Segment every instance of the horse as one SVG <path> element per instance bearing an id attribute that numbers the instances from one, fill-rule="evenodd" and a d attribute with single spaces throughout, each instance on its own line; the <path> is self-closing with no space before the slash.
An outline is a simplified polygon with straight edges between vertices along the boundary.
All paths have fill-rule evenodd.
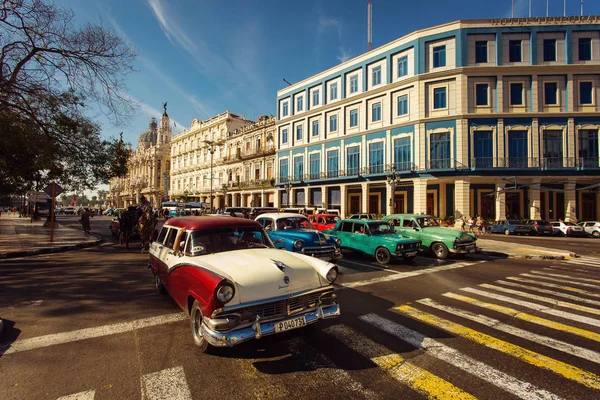
<path id="1" fill-rule="evenodd" d="M 149 208 L 144 210 L 138 221 L 138 229 L 142 243 L 142 254 L 146 250 L 148 250 L 151 242 L 154 229 L 154 224 L 152 212 Z"/>

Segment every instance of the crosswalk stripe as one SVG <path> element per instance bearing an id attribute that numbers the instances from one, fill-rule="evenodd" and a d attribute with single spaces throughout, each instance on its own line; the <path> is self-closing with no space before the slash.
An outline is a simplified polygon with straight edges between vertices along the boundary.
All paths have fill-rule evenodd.
<path id="1" fill-rule="evenodd" d="M 536 295 L 516 290 L 510 289 L 488 284 L 480 284 L 479 286 L 487 289 L 491 289 L 531 299 L 542 302 L 553 304 L 561 307 L 568 308 L 588 313 L 600 315 L 600 310 L 594 308 L 583 306 L 569 302 L 565 302 L 550 298 Z"/>
<path id="2" fill-rule="evenodd" d="M 570 280 L 559 279 L 550 277 L 543 276 L 539 276 L 526 273 L 522 273 L 524 274 L 520 274 L 520 276 L 524 276 L 530 278 L 543 279 L 556 282 L 572 284 L 573 285 L 580 286 L 597 289 L 600 289 L 600 286 L 581 282 L 578 282 Z"/>
<path id="3" fill-rule="evenodd" d="M 177 313 L 169 314 L 156 317 L 152 317 L 121 323 L 90 328 L 86 328 L 73 331 L 46 335 L 17 341 L 13 343 L 0 343 L 0 355 L 13 353 L 77 341 L 122 333 L 153 326 L 180 321 L 188 318 L 185 313 Z"/>
<path id="4" fill-rule="evenodd" d="M 486 347 L 500 351 L 532 365 L 549 371 L 594 389 L 600 389 L 600 376 L 594 374 L 563 362 L 502 340 L 496 338 L 453 322 L 419 310 L 410 306 L 405 305 L 393 308 L 406 315 L 443 330 L 473 341 Z"/>
<path id="5" fill-rule="evenodd" d="M 460 290 L 490 298 L 514 304 L 548 314 L 590 325 L 600 327 L 600 321 L 595 319 L 583 316 L 577 315 L 571 312 L 566 312 L 547 307 L 540 304 L 515 299 L 511 297 L 500 295 L 485 291 L 473 288 L 461 288 Z"/>
<path id="6" fill-rule="evenodd" d="M 600 301 L 597 301 L 576 296 L 551 290 L 534 287 L 520 284 L 512 282 L 503 281 L 498 279 L 495 283 L 513 287 L 516 287 L 524 289 L 553 295 L 559 297 L 561 297 L 589 304 L 600 306 Z"/>
<path id="7" fill-rule="evenodd" d="M 529 271 L 534 274 L 545 275 L 560 278 L 567 278 L 576 280 L 584 282 L 599 283 L 600 283 L 600 280 L 596 279 L 587 278 L 583 278 L 569 275 L 558 274 L 539 271 Z M 549 268 L 544 268 L 545 271 Z"/>
<path id="8" fill-rule="evenodd" d="M 524 278 L 514 277 L 506 277 L 505 279 L 534 284 L 546 287 L 550 287 L 581 294 L 593 297 L 597 297 L 600 298 L 600 294 L 598 294 L 581 289 L 572 287 L 538 281 Z"/>
<path id="9" fill-rule="evenodd" d="M 524 321 L 560 331 L 569 333 L 595 341 L 600 343 L 600 334 L 598 333 L 575 327 L 558 322 L 553 321 L 522 312 L 515 309 L 499 305 L 478 300 L 477 299 L 453 293 L 445 293 L 444 296 L 480 307 L 504 314 Z"/>
<path id="10" fill-rule="evenodd" d="M 408 386 L 417 392 L 431 399 L 476 399 L 475 397 L 450 383 L 426 370 L 407 361 L 400 355 L 375 342 L 352 329 L 344 325 L 334 325 L 323 331 L 334 336 L 348 347 L 369 359 L 384 371 L 400 382 Z"/>
<path id="11" fill-rule="evenodd" d="M 90 391 L 81 392 L 65 396 L 63 396 L 57 399 L 58 400 L 94 400 L 95 394 L 95 390 L 88 390 Z"/>
<path id="12" fill-rule="evenodd" d="M 442 266 L 407 272 L 398 272 L 394 274 L 362 281 L 354 282 L 342 283 L 338 286 L 340 289 L 345 288 L 353 288 L 392 281 L 421 275 L 434 273 L 449 270 L 472 266 L 483 263 L 485 261 L 479 261 L 477 262 L 472 262 L 456 263 Z"/>
<path id="13" fill-rule="evenodd" d="M 573 264 L 578 266 L 582 265 L 594 267 L 600 267 L 600 262 L 593 260 L 595 261 L 587 260 L 580 260 L 579 259 L 575 260 L 567 261 L 568 264 Z"/>
<path id="14" fill-rule="evenodd" d="M 182 366 L 171 368 L 152 373 L 141 376 L 142 399 L 147 400 L 192 400 L 192 396 L 189 390 L 185 376 L 185 373 Z"/>
<path id="15" fill-rule="evenodd" d="M 289 350 L 297 354 L 301 354 L 305 356 L 310 353 L 309 365 L 315 370 L 320 371 L 327 369 L 334 371 L 326 376 L 328 379 L 333 381 L 336 387 L 346 388 L 356 393 L 360 398 L 369 399 L 377 399 L 377 394 L 371 390 L 365 387 L 359 382 L 353 379 L 347 371 L 340 368 L 329 358 L 309 344 L 302 338 L 296 337 L 289 342 Z M 319 376 L 316 372 L 316 379 L 319 380 Z M 293 397 L 288 394 L 286 397 Z"/>
<path id="16" fill-rule="evenodd" d="M 555 399 L 560 399 L 560 397 L 548 391 L 538 388 L 534 385 L 516 378 L 468 356 L 455 349 L 447 346 L 442 343 L 378 315 L 371 313 L 358 318 L 402 340 L 417 348 L 427 351 L 428 354 L 474 376 L 475 376 L 520 398 L 530 400 Z"/>
<path id="17" fill-rule="evenodd" d="M 548 267 L 548 269 L 563 271 L 572 272 L 581 272 L 588 273 L 591 271 L 589 270 L 581 269 L 581 268 L 563 267 L 555 265 Z"/>
<path id="18" fill-rule="evenodd" d="M 419 303 L 467 319 L 471 320 L 486 326 L 539 344 L 600 364 L 600 353 L 567 343 L 563 341 L 534 333 L 517 327 L 502 323 L 498 320 L 479 314 L 474 313 L 438 303 L 431 299 L 427 298 L 416 301 Z"/>

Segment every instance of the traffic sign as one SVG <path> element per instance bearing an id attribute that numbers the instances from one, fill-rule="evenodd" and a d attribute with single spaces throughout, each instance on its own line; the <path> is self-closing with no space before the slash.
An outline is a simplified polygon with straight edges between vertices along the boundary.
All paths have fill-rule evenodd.
<path id="1" fill-rule="evenodd" d="M 54 193 L 55 197 L 58 196 L 64 192 L 64 189 L 57 184 L 55 184 L 55 191 Z M 43 191 L 49 195 L 50 196 L 52 196 L 52 184 L 49 184 Z"/>

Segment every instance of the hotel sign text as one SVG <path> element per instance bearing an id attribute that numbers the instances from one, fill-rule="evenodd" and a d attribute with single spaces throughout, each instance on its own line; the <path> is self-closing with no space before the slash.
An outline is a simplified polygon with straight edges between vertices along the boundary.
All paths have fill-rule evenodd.
<path id="1" fill-rule="evenodd" d="M 589 15 L 587 16 L 567 16 L 545 17 L 523 18 L 505 18 L 491 19 L 490 21 L 491 25 L 510 26 L 540 25 L 548 25 L 552 24 L 556 25 L 569 24 L 579 24 L 584 23 L 588 24 L 593 23 L 600 23 L 600 16 L 596 15 Z"/>

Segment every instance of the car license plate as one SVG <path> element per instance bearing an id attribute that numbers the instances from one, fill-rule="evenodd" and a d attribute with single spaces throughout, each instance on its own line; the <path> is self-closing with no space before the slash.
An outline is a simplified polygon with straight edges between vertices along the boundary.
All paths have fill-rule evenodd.
<path id="1" fill-rule="evenodd" d="M 306 318 L 303 314 L 303 316 L 275 323 L 274 327 L 275 333 L 277 333 L 294 329 L 307 325 Z"/>
<path id="2" fill-rule="evenodd" d="M 409 257 L 416 256 L 417 254 L 417 252 L 416 251 L 412 251 L 414 252 L 409 252 L 404 254 Z"/>

